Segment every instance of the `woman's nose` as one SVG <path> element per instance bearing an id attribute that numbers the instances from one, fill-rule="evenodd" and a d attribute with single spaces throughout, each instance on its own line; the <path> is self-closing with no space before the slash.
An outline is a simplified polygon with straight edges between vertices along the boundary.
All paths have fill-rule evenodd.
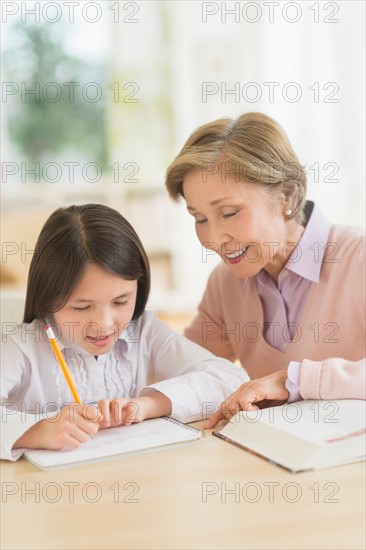
<path id="1" fill-rule="evenodd" d="M 221 253 L 221 248 L 227 244 L 227 243 L 231 241 L 231 237 L 224 230 L 223 231 L 220 226 L 217 227 L 211 227 L 208 233 L 208 241 L 204 245 L 207 249 L 213 250 L 219 254 Z"/>

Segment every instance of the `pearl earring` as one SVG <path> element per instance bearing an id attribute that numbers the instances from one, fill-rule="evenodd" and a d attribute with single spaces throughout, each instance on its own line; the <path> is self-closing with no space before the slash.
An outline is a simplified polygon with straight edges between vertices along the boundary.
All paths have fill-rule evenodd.
<path id="1" fill-rule="evenodd" d="M 289 216 L 292 214 L 292 210 L 290 209 L 289 209 L 285 211 L 285 213 L 288 217 Z"/>

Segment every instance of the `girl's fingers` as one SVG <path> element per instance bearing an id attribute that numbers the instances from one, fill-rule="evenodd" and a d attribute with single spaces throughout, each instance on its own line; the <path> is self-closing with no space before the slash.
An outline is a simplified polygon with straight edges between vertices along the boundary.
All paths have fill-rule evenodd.
<path id="1" fill-rule="evenodd" d="M 90 439 L 91 435 L 88 434 L 82 430 L 78 428 L 74 428 L 68 435 L 78 442 L 79 444 L 84 443 Z"/>
<path id="2" fill-rule="evenodd" d="M 71 436 L 71 435 L 68 434 L 60 438 L 61 443 L 59 448 L 62 449 L 63 447 L 72 448 L 79 448 L 81 444 L 78 440 Z"/>
<path id="3" fill-rule="evenodd" d="M 82 416 L 87 420 L 97 423 L 101 421 L 103 417 L 102 408 L 99 403 L 91 404 L 92 403 L 87 403 L 83 405 L 82 412 Z"/>
<path id="4" fill-rule="evenodd" d="M 75 425 L 71 425 L 68 430 L 65 427 L 65 431 L 61 430 L 56 436 L 55 439 L 59 448 L 65 447 L 74 448 L 78 448 L 83 443 L 89 440 L 91 436 Z"/>
<path id="5" fill-rule="evenodd" d="M 111 401 L 107 399 L 99 401 L 98 405 L 98 409 L 100 413 L 101 418 L 99 421 L 99 426 L 102 430 L 103 429 L 110 427 L 111 423 L 111 412 L 110 408 L 111 406 Z"/>
<path id="6" fill-rule="evenodd" d="M 139 415 L 140 411 L 140 407 L 137 401 L 129 401 L 126 399 L 115 399 L 110 401 L 108 411 L 105 412 L 105 408 L 102 408 L 102 413 L 104 417 L 108 416 L 108 426 L 105 426 L 105 418 L 102 422 L 100 427 L 114 427 L 122 425 L 129 425 L 135 422 L 139 422 L 140 420 Z"/>
<path id="7" fill-rule="evenodd" d="M 124 408 L 126 402 L 123 400 L 112 400 L 110 405 L 111 421 L 111 427 L 113 427 L 120 426 L 123 422 L 123 406 Z"/>
<path id="8" fill-rule="evenodd" d="M 137 417 L 139 409 L 138 404 L 134 402 L 128 402 L 128 403 L 124 405 L 122 412 L 123 416 L 123 424 L 125 425 L 129 425 L 137 421 Z"/>
<path id="9" fill-rule="evenodd" d="M 81 417 L 77 422 L 72 425 L 69 431 L 70 434 L 81 442 L 83 442 L 87 440 L 97 432 L 99 427 L 98 423 L 89 421 Z"/>

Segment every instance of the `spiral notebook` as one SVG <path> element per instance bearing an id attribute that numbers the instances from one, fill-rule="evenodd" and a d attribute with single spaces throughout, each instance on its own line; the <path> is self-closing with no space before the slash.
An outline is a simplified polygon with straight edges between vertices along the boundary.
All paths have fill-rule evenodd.
<path id="1" fill-rule="evenodd" d="M 108 429 L 100 430 L 94 437 L 76 449 L 67 449 L 59 451 L 43 450 L 29 450 L 24 453 L 25 458 L 40 469 L 49 471 L 104 460 L 108 460 L 143 452 L 150 452 L 193 443 L 202 439 L 203 432 L 191 426 L 182 423 L 170 417 L 163 417 L 155 419 L 146 420 L 140 423 Z"/>

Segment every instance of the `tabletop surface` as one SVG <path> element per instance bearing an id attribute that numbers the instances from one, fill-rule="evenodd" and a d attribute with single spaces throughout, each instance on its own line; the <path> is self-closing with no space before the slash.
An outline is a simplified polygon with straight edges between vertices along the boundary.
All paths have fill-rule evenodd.
<path id="1" fill-rule="evenodd" d="M 132 456 L 44 473 L 22 458 L 16 463 L 1 461 L 1 549 L 17 549 L 240 549 L 365 549 L 365 462 L 322 470 L 294 474 L 215 437 L 208 431 L 202 441 L 188 446 Z"/>

